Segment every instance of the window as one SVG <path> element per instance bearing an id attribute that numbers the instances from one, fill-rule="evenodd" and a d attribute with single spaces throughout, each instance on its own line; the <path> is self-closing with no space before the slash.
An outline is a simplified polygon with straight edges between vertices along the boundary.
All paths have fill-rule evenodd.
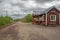
<path id="1" fill-rule="evenodd" d="M 50 15 L 50 21 L 56 21 L 56 15 Z"/>
<path id="2" fill-rule="evenodd" d="M 37 17 L 34 19 L 37 21 L 39 21 L 39 18 Z"/>
<path id="3" fill-rule="evenodd" d="M 57 12 L 55 11 L 50 11 L 53 12 Z"/>

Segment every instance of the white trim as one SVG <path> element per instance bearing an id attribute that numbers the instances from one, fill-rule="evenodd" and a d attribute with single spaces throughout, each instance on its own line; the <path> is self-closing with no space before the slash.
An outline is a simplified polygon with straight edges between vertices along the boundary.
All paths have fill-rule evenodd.
<path id="1" fill-rule="evenodd" d="M 56 21 L 56 15 L 50 15 L 50 21 Z M 51 20 L 51 16 L 55 16 L 55 19 L 53 20 Z"/>
<path id="2" fill-rule="evenodd" d="M 44 25 L 47 25 L 47 12 L 46 15 L 46 24 Z"/>
<path id="3" fill-rule="evenodd" d="M 42 21 L 44 21 L 44 14 L 42 17 Z"/>
<path id="4" fill-rule="evenodd" d="M 60 24 L 60 12 L 59 14 L 59 26 Z"/>

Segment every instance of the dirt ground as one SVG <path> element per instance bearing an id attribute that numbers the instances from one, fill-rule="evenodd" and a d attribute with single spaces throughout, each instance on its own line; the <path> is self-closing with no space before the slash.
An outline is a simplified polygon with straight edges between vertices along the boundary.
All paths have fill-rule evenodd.
<path id="1" fill-rule="evenodd" d="M 46 27 L 39 25 L 34 25 L 30 23 L 26 23 L 18 22 L 14 24 L 5 28 L 1 30 L 0 31 L 0 40 L 60 40 L 60 27 Z"/>

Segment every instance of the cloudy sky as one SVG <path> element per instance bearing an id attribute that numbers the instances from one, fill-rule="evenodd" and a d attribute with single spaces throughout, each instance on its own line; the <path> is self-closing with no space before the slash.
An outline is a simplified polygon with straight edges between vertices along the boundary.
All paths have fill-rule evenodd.
<path id="1" fill-rule="evenodd" d="M 38 10 L 39 9 L 40 10 L 48 8 L 54 5 L 55 6 L 56 6 L 60 7 L 60 0 L 0 0 L 0 15 L 5 15 L 6 13 L 6 16 L 8 12 L 9 15 L 15 15 L 19 16 L 20 14 L 20 16 L 24 14 L 32 13 L 33 10 Z"/>

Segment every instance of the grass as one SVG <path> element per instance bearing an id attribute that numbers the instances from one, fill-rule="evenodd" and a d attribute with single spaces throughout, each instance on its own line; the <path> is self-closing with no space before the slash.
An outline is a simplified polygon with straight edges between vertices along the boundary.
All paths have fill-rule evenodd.
<path id="1" fill-rule="evenodd" d="M 2 26 L 9 24 L 13 22 L 13 19 L 12 18 L 7 16 L 3 17 L 1 15 L 0 20 L 0 28 L 2 28 Z"/>

